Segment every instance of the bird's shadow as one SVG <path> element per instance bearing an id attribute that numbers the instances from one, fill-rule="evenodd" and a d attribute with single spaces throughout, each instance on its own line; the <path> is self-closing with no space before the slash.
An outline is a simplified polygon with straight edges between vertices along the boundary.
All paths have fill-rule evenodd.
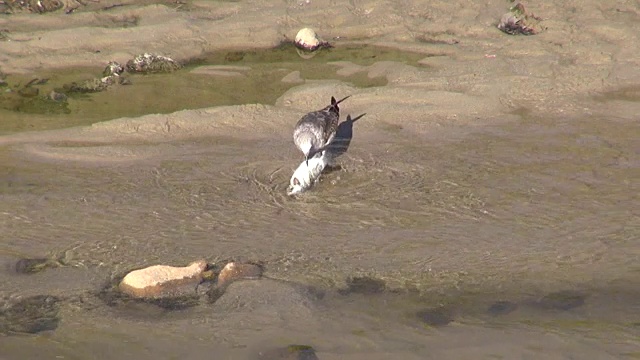
<path id="1" fill-rule="evenodd" d="M 366 115 L 366 112 L 352 119 L 348 114 L 346 120 L 339 124 L 336 133 L 335 137 L 327 149 L 333 159 L 334 159 L 346 153 L 353 137 L 353 124 L 362 117 Z M 340 165 L 331 165 L 326 167 L 323 173 L 329 173 L 343 169 Z"/>

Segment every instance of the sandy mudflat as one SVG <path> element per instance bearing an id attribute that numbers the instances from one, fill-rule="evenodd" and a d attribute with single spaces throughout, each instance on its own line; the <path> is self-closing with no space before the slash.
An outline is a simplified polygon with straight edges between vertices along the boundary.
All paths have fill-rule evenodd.
<path id="1" fill-rule="evenodd" d="M 27 73 L 42 69 L 82 66 L 100 67 L 112 60 L 124 62 L 140 52 L 157 52 L 183 61 L 218 49 L 274 46 L 284 39 L 293 39 L 300 27 L 311 26 L 324 38 L 337 44 L 358 41 L 423 52 L 430 71 L 418 71 L 400 64 L 380 64 L 367 70 L 372 76 L 383 74 L 391 81 L 388 88 L 357 92 L 353 102 L 356 110 L 362 109 L 377 114 L 375 118 L 412 124 L 416 130 L 438 123 L 445 126 L 451 123 L 480 123 L 503 118 L 509 111 L 523 107 L 540 114 L 570 117 L 601 112 L 611 114 L 611 109 L 595 108 L 582 104 L 590 95 L 640 83 L 638 31 L 634 28 L 640 12 L 630 1 L 605 4 L 598 2 L 551 2 L 526 4 L 528 10 L 543 18 L 546 31 L 534 36 L 508 36 L 494 27 L 508 6 L 502 0 L 481 3 L 413 1 L 399 3 L 382 1 L 362 1 L 340 4 L 323 0 L 278 2 L 262 1 L 195 1 L 182 4 L 141 1 L 87 1 L 84 5 L 68 0 L 65 7 L 77 9 L 68 15 L 61 10 L 40 15 L 28 14 L 1 15 L 0 26 L 3 36 L 0 46 L 0 70 L 6 73 Z M 306 110 L 307 98 L 293 94 L 278 104 Z M 312 90 L 310 95 L 319 96 L 318 91 Z M 621 108 L 622 116 L 630 110 Z"/>

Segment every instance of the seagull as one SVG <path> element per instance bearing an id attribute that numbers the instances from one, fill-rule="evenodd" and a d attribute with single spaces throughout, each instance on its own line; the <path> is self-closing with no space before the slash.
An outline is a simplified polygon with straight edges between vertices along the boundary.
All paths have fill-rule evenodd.
<path id="1" fill-rule="evenodd" d="M 311 112 L 303 116 L 297 123 L 294 129 L 293 138 L 294 142 L 299 150 L 303 152 L 307 166 L 309 158 L 313 158 L 317 154 L 325 150 L 331 143 L 335 136 L 339 120 L 339 109 L 338 104 L 350 97 L 350 95 L 338 101 L 332 96 L 330 105 L 320 110 Z"/>

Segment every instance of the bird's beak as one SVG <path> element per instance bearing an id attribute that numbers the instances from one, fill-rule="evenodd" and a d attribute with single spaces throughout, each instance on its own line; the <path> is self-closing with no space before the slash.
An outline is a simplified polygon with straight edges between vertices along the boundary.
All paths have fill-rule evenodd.
<path id="1" fill-rule="evenodd" d="M 307 154 L 305 157 L 305 162 L 308 168 L 308 158 L 309 158 Z"/>

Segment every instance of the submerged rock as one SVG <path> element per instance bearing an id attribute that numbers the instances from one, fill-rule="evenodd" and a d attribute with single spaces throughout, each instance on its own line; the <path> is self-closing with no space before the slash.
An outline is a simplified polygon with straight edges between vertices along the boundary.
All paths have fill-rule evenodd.
<path id="1" fill-rule="evenodd" d="M 265 360 L 317 360 L 318 358 L 313 347 L 306 345 L 291 345 L 282 348 L 278 348 L 258 353 L 258 359 Z"/>
<path id="2" fill-rule="evenodd" d="M 573 309 L 582 306 L 585 302 L 587 296 L 581 293 L 575 291 L 569 290 L 562 291 L 551 293 L 545 296 L 536 303 L 537 306 L 544 309 L 555 310 L 560 310 L 565 311 Z"/>
<path id="3" fill-rule="evenodd" d="M 92 93 L 104 91 L 114 84 L 120 84 L 124 85 L 129 83 L 128 79 L 121 77 L 121 75 L 124 71 L 124 67 L 116 62 L 110 61 L 102 72 L 102 77 L 98 78 L 98 77 L 78 83 L 74 82 L 63 85 L 63 88 L 59 91 L 69 93 Z"/>
<path id="4" fill-rule="evenodd" d="M 263 269 L 260 265 L 249 263 L 229 262 L 222 269 L 217 276 L 215 285 L 210 287 L 206 292 L 209 302 L 214 303 L 224 294 L 227 287 L 234 282 L 238 280 L 254 280 L 259 279 L 262 275 Z"/>
<path id="5" fill-rule="evenodd" d="M 36 273 L 42 271 L 47 268 L 52 267 L 58 266 L 57 262 L 47 258 L 24 258 L 17 261 L 15 268 L 16 272 L 24 274 L 29 274 Z"/>
<path id="6" fill-rule="evenodd" d="M 39 92 L 39 90 L 40 89 L 29 86 L 25 86 L 17 91 L 20 96 L 27 97 L 34 97 L 38 96 Z"/>
<path id="7" fill-rule="evenodd" d="M 429 326 L 438 327 L 447 325 L 454 320 L 452 312 L 447 309 L 443 307 L 438 307 L 436 308 L 432 308 L 419 311 L 416 315 L 420 321 L 424 323 Z"/>
<path id="8" fill-rule="evenodd" d="M 58 312 L 59 310 L 59 299 L 52 296 L 40 295 L 25 298 L 15 303 L 0 306 L 0 333 L 28 333 L 32 334 L 44 331 L 57 329 L 59 322 Z"/>
<path id="9" fill-rule="evenodd" d="M 45 84 L 48 79 L 33 79 L 25 85 L 20 87 L 16 86 L 10 87 L 6 82 L 6 88 L 0 94 L 0 108 L 11 111 L 15 111 L 30 114 L 66 114 L 70 112 L 67 102 L 55 100 L 48 95 L 40 95 L 40 90 L 35 86 Z M 13 88 L 19 88 L 16 90 Z"/>
<path id="10" fill-rule="evenodd" d="M 509 301 L 497 301 L 489 306 L 487 311 L 490 315 L 495 316 L 505 315 L 510 313 L 516 310 L 518 306 L 517 304 Z"/>
<path id="11" fill-rule="evenodd" d="M 156 265 L 130 272 L 123 278 L 119 285 L 119 290 L 130 296 L 138 298 L 158 298 L 170 296 L 179 296 L 180 294 L 195 293 L 197 285 L 203 280 L 203 274 L 207 267 L 207 263 L 203 260 L 199 260 L 185 267 L 176 267 L 164 265 Z"/>
<path id="12" fill-rule="evenodd" d="M 218 286 L 227 286 L 232 282 L 238 280 L 247 279 L 251 279 L 255 280 L 260 278 L 262 274 L 262 267 L 258 265 L 249 263 L 243 263 L 229 262 L 220 272 L 218 276 L 217 282 Z"/>
<path id="13" fill-rule="evenodd" d="M 49 93 L 49 99 L 50 99 L 57 102 L 63 102 L 67 101 L 67 97 L 65 94 L 57 92 L 53 90 Z"/>
<path id="14" fill-rule="evenodd" d="M 516 35 L 520 34 L 525 35 L 534 35 L 539 33 L 543 29 L 539 23 L 542 19 L 527 11 L 522 3 L 518 3 L 512 7 L 509 12 L 503 15 L 497 27 L 504 32 L 511 35 Z"/>
<path id="15" fill-rule="evenodd" d="M 305 81 L 301 76 L 301 75 L 300 71 L 293 71 L 280 80 L 284 83 L 289 83 L 293 84 L 300 83 L 304 83 Z"/>
<path id="16" fill-rule="evenodd" d="M 294 43 L 296 47 L 302 50 L 311 52 L 315 51 L 320 48 L 328 48 L 332 47 L 329 43 L 320 39 L 317 34 L 313 29 L 309 28 L 303 28 L 296 35 Z"/>
<path id="17" fill-rule="evenodd" d="M 127 62 L 126 66 L 127 72 L 138 73 L 166 73 L 175 71 L 181 69 L 183 66 L 176 61 L 168 57 L 147 53 L 138 55 Z"/>
<path id="18" fill-rule="evenodd" d="M 231 51 L 226 54 L 224 58 L 226 62 L 237 62 L 243 60 L 246 55 L 246 52 L 242 51 Z"/>
<path id="19" fill-rule="evenodd" d="M 63 87 L 64 91 L 72 93 L 91 93 L 103 91 L 107 89 L 111 85 L 114 83 L 113 77 L 109 76 L 107 77 L 99 78 L 95 78 L 78 83 L 74 82 L 70 84 L 65 84 Z"/>
<path id="20" fill-rule="evenodd" d="M 39 272 L 49 268 L 54 268 L 70 266 L 76 267 L 81 265 L 82 261 L 75 260 L 74 255 L 72 250 L 67 250 L 62 252 L 52 254 L 48 257 L 36 258 L 22 258 L 17 261 L 15 265 L 15 269 L 17 273 L 27 274 L 31 274 Z"/>
<path id="21" fill-rule="evenodd" d="M 341 295 L 356 294 L 364 294 L 368 295 L 381 293 L 385 291 L 386 285 L 384 281 L 382 280 L 369 277 L 352 277 L 347 279 L 347 289 L 342 289 L 338 291 Z"/>

